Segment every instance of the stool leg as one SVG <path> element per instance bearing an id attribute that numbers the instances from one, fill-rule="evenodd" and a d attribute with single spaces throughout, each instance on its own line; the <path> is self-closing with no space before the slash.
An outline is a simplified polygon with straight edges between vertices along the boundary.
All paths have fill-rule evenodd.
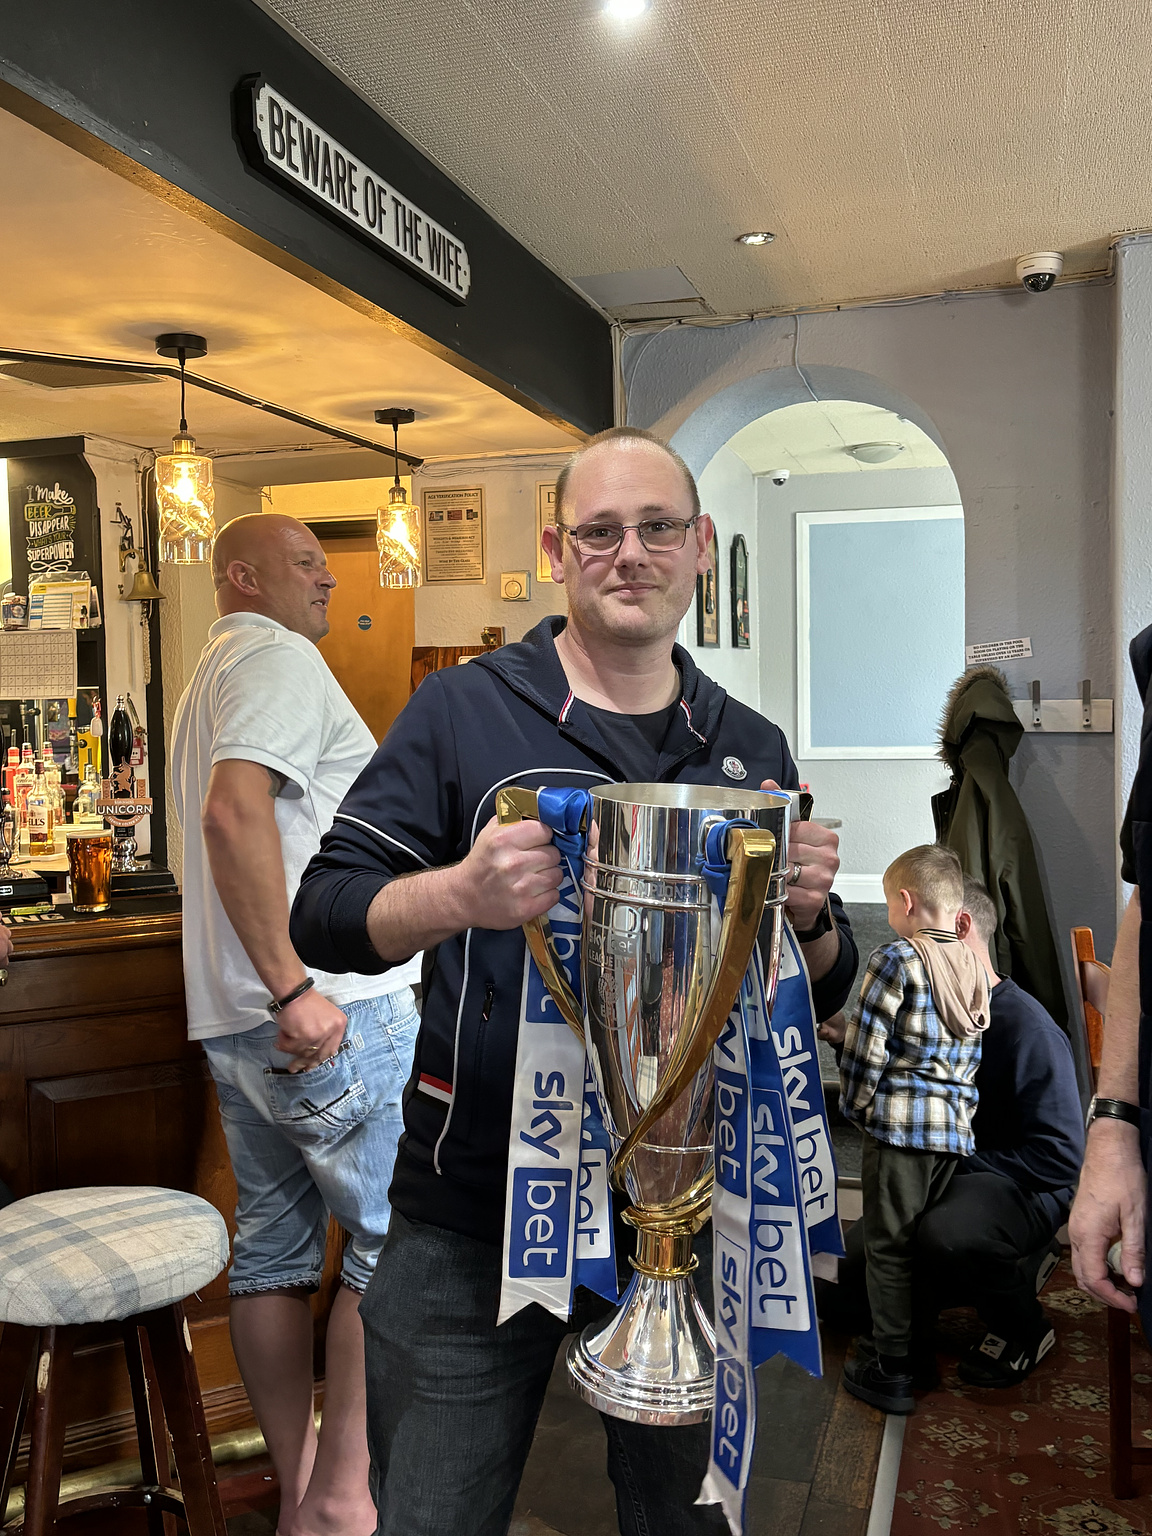
<path id="1" fill-rule="evenodd" d="M 1130 1499 L 1136 1495 L 1132 1473 L 1131 1344 L 1131 1323 L 1129 1313 L 1109 1307 L 1107 1314 L 1110 1464 L 1112 1496 L 1117 1499 Z"/>
<path id="2" fill-rule="evenodd" d="M 71 1327 L 48 1327 L 41 1330 L 31 1400 L 30 1427 L 31 1443 L 23 1536 L 52 1536 L 56 1525 L 66 1420 L 66 1403 L 75 1332 Z"/>
<path id="3" fill-rule="evenodd" d="M 39 1330 L 5 1323 L 0 1339 L 0 1524 L 4 1523 L 13 1469 L 17 1458 L 39 1337 Z"/>
<path id="4" fill-rule="evenodd" d="M 132 1394 L 143 1481 L 145 1488 L 170 1486 L 170 1462 L 167 1433 L 158 1394 L 151 1393 L 139 1322 L 134 1317 L 125 1322 L 123 1329 L 125 1353 Z M 158 1504 L 152 1502 L 147 1511 L 148 1536 L 165 1536 L 166 1528 L 170 1526 Z"/>
<path id="5" fill-rule="evenodd" d="M 144 1325 L 159 1385 L 164 1414 L 172 1437 L 176 1467 L 187 1516 L 189 1536 L 227 1536 L 209 1443 L 197 1374 L 182 1304 L 141 1315 L 138 1321 Z"/>

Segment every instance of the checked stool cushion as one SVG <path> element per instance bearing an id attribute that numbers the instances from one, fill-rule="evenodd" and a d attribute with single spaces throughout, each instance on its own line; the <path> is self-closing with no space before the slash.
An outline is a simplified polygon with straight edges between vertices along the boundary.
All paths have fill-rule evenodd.
<path id="1" fill-rule="evenodd" d="M 163 1188 L 143 1186 L 106 1186 L 52 1191 L 25 1198 L 0 1209 L 0 1321 L 31 1327 L 60 1326 L 118 1320 L 179 1302 L 216 1277 L 229 1261 L 229 1239 L 224 1221 L 216 1208 L 195 1195 Z"/>

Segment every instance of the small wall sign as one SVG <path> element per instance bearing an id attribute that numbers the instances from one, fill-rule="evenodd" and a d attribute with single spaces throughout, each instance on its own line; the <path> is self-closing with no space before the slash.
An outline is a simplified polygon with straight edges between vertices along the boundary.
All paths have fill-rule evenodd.
<path id="1" fill-rule="evenodd" d="M 428 489 L 423 492 L 423 541 L 424 579 L 427 584 L 448 583 L 482 583 L 485 579 L 484 520 L 483 487 Z"/>
<path id="2" fill-rule="evenodd" d="M 443 293 L 462 304 L 470 288 L 470 264 L 464 244 L 372 169 L 365 165 L 260 77 L 244 81 L 239 90 L 251 92 L 251 130 L 243 134 L 250 159 L 354 228 L 393 257 L 419 273 Z M 241 110 L 241 127 L 248 128 Z"/>
<path id="3" fill-rule="evenodd" d="M 1016 639 L 973 644 L 965 647 L 965 659 L 968 666 L 995 663 L 1015 659 L 1030 658 L 1033 654 L 1030 636 Z"/>
<path id="4" fill-rule="evenodd" d="M 357 620 L 357 625 L 360 630 L 365 631 L 369 630 L 372 625 L 372 618 L 368 615 L 360 615 Z"/>

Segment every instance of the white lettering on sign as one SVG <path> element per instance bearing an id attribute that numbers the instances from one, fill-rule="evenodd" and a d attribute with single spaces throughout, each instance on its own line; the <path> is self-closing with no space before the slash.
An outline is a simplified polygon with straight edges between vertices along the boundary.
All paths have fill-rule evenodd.
<path id="1" fill-rule="evenodd" d="M 466 298 L 470 287 L 470 268 L 466 248 L 458 239 L 374 171 L 363 164 L 263 80 L 253 86 L 253 112 L 256 137 L 265 163 L 293 184 L 432 281 L 436 286 L 460 302 Z"/>
<path id="2" fill-rule="evenodd" d="M 1031 657 L 1033 654 L 1030 637 L 1016 638 L 1018 639 L 979 643 L 965 647 L 966 664 L 969 666 Z"/>

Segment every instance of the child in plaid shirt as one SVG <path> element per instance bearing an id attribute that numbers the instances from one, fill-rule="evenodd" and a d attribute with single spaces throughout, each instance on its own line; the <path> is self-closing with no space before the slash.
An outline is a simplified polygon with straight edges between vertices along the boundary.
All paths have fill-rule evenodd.
<path id="1" fill-rule="evenodd" d="M 970 950 L 956 938 L 956 924 L 963 900 L 963 873 L 957 855 L 941 846 L 923 845 L 898 856 L 883 875 L 889 924 L 900 937 L 872 953 L 859 1000 L 848 1022 L 841 1061 L 841 1112 L 863 1130 L 862 1185 L 867 1287 L 873 1322 L 873 1339 L 858 1341 L 857 1356 L 844 1367 L 844 1385 L 854 1395 L 891 1413 L 912 1412 L 912 1250 L 918 1221 L 945 1191 L 960 1158 L 973 1152 L 972 1117 L 978 1100 L 974 1080 L 989 1009 L 989 980 Z"/>

